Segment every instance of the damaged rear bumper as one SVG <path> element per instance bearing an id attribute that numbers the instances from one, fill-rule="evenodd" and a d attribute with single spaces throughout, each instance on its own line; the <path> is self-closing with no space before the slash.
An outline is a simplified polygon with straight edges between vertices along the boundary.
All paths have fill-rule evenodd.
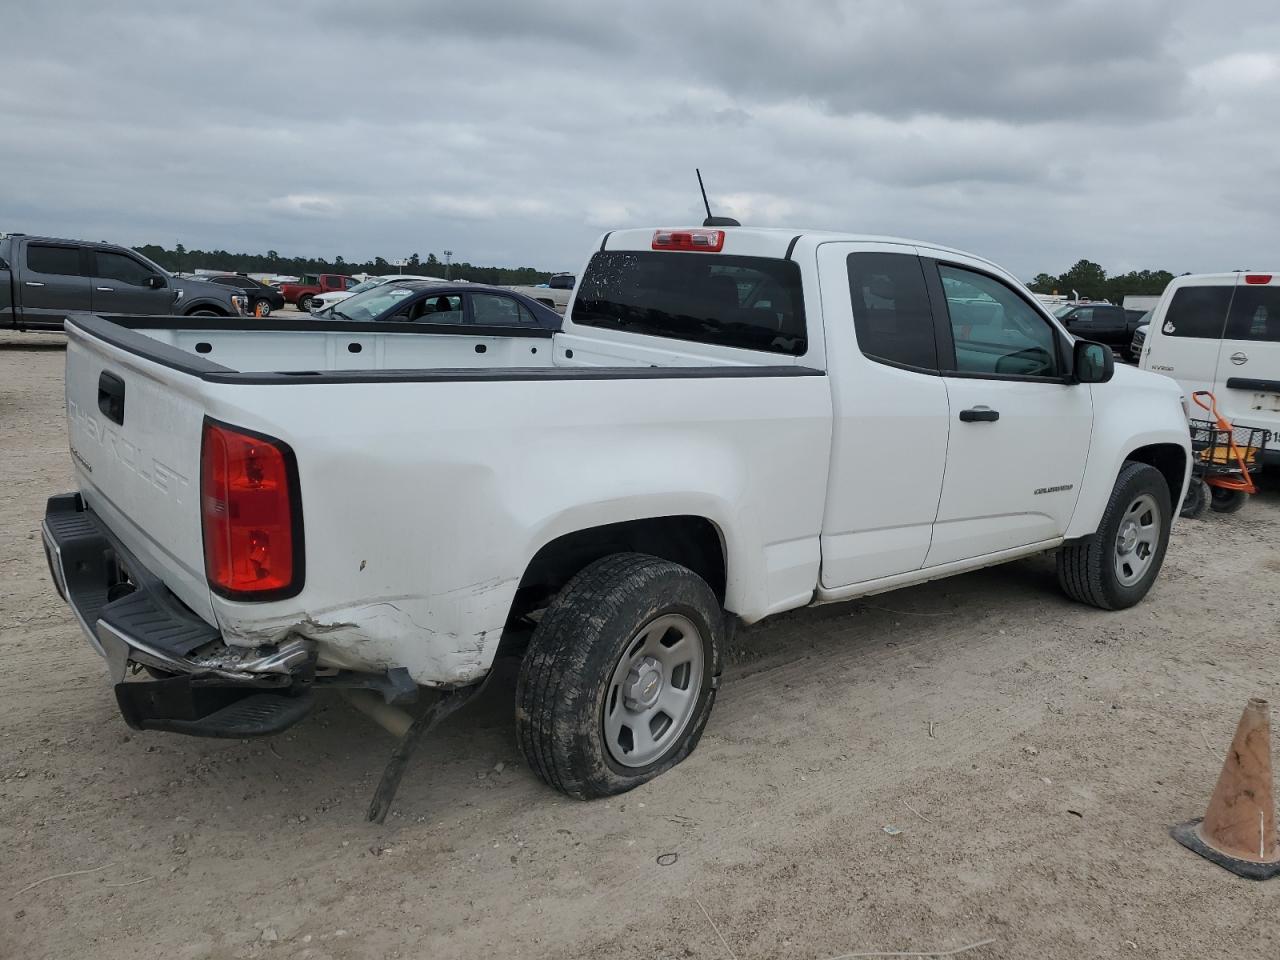
<path id="1" fill-rule="evenodd" d="M 131 727 L 214 737 L 244 737 L 276 734 L 304 718 L 312 704 L 316 653 L 313 641 L 293 637 L 270 648 L 249 649 L 226 646 L 218 630 L 188 610 L 156 577 L 135 559 L 77 493 L 49 499 L 42 528 L 43 544 L 55 588 L 71 608 L 93 648 L 105 659 L 122 715 Z"/>

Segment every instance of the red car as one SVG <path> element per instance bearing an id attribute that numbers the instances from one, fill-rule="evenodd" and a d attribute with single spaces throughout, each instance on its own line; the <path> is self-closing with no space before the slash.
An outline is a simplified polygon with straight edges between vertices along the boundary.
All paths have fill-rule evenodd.
<path id="1" fill-rule="evenodd" d="M 303 275 L 297 282 L 281 283 L 278 287 L 286 302 L 294 304 L 304 312 L 310 312 L 313 297 L 319 294 L 334 291 L 345 291 L 356 285 L 357 281 L 351 277 L 343 275 L 322 274 L 320 275 Z"/>

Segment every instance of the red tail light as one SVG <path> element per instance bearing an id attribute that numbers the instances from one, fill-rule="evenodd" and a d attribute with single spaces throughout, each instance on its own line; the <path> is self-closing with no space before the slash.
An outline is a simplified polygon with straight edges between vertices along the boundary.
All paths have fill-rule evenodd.
<path id="1" fill-rule="evenodd" d="M 652 239 L 651 248 L 655 250 L 675 250 L 709 252 L 720 252 L 724 245 L 725 231 L 705 229 L 663 229 L 655 231 Z"/>
<path id="2" fill-rule="evenodd" d="M 281 599 L 299 593 L 303 580 L 302 518 L 296 464 L 291 448 L 281 441 L 228 426 L 206 419 L 203 431 L 201 461 L 201 502 L 206 576 L 211 589 L 225 598 L 251 600 Z"/>
<path id="3" fill-rule="evenodd" d="M 1269 284 L 1272 279 L 1272 275 L 1268 274 L 1250 274 L 1245 276 L 1245 280 L 1246 284 L 1255 284 L 1262 285 Z"/>

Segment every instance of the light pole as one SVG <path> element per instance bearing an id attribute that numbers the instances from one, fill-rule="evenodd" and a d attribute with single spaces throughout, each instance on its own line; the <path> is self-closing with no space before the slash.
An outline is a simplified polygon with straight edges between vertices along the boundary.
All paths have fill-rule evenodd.
<path id="1" fill-rule="evenodd" d="M 451 258 L 453 254 L 453 251 L 445 249 L 443 252 L 446 262 L 446 280 L 451 279 Z"/>

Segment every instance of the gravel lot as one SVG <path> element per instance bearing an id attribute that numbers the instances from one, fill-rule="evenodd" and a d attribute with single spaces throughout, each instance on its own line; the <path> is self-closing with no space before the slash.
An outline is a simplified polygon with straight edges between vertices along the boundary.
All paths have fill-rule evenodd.
<path id="1" fill-rule="evenodd" d="M 797 612 L 742 633 L 731 651 L 720 699 L 699 750 L 683 765 L 650 785 L 608 802 L 574 803 L 545 788 L 525 768 L 514 745 L 510 664 L 481 700 L 451 719 L 411 766 L 387 825 L 373 828 L 361 819 L 392 739 L 339 700 L 325 702 L 309 722 L 271 741 L 211 741 L 129 731 L 118 716 L 103 668 L 49 584 L 37 531 L 46 496 L 72 489 L 62 410 L 63 351 L 57 336 L 0 335 L 0 805 L 0 957 L 32 958 L 700 957 L 823 959 L 856 951 L 938 951 L 990 940 L 966 958 L 1263 957 L 1280 953 L 1275 887 L 1240 880 L 1183 850 L 1167 836 L 1167 825 L 1202 813 L 1239 714 L 1250 694 L 1280 700 L 1275 667 L 1280 650 L 1280 492 L 1274 486 L 1236 515 L 1180 524 L 1155 592 L 1137 609 L 1109 615 L 1068 603 L 1056 589 L 1051 558 L 1040 558 L 855 603 Z"/>

